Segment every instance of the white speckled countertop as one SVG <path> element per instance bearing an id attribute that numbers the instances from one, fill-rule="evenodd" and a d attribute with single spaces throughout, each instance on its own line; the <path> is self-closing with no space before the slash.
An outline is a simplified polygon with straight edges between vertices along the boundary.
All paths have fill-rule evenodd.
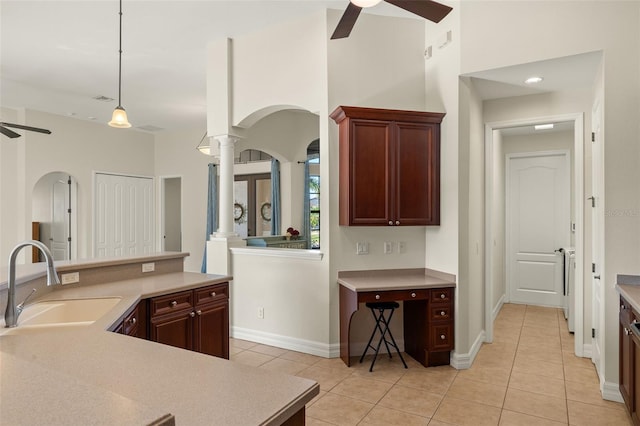
<path id="1" fill-rule="evenodd" d="M 243 425 L 280 424 L 299 410 L 320 391 L 315 381 L 250 367 L 230 361 L 106 331 L 113 324 L 121 319 L 129 308 L 142 299 L 219 282 L 228 281 L 230 277 L 184 272 L 176 272 L 142 278 L 71 288 L 62 288 L 44 295 L 36 301 L 115 296 L 122 298 L 116 306 L 90 326 L 49 329 L 45 332 L 0 336 L 0 424 L 20 425 L 123 424 L 171 424 L 170 414 L 174 416 L 177 425 Z"/>

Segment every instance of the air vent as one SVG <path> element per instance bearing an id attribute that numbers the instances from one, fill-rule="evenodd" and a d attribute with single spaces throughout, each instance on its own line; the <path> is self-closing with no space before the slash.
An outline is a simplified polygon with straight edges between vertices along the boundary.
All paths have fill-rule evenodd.
<path id="1" fill-rule="evenodd" d="M 103 102 L 111 102 L 115 100 L 115 99 L 101 95 L 96 95 L 98 96 L 95 96 L 91 99 L 97 100 Z"/>
<path id="2" fill-rule="evenodd" d="M 153 132 L 164 130 L 165 129 L 156 126 L 150 125 L 146 125 L 142 126 L 138 126 L 135 128 L 146 131 Z"/>

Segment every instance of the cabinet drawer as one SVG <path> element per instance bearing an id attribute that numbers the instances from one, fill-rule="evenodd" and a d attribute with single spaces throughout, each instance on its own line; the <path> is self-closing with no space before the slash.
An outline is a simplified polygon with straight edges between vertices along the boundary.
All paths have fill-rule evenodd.
<path id="1" fill-rule="evenodd" d="M 205 304 L 217 301 L 229 299 L 229 290 L 228 283 L 219 284 L 195 290 L 195 305 Z"/>
<path id="2" fill-rule="evenodd" d="M 184 309 L 191 309 L 193 306 L 193 291 L 186 291 L 184 292 L 176 293 L 151 299 L 151 316 L 161 315 L 174 312 L 180 311 Z"/>
<path id="3" fill-rule="evenodd" d="M 364 292 L 358 294 L 358 299 L 359 303 L 374 302 L 396 301 L 428 299 L 429 295 L 428 290 L 401 290 L 397 291 Z"/>
<path id="4" fill-rule="evenodd" d="M 452 310 L 450 306 L 430 306 L 430 317 L 431 321 L 448 321 L 452 319 Z"/>
<path id="5" fill-rule="evenodd" d="M 431 295 L 430 299 L 431 303 L 447 303 L 452 302 L 453 289 L 449 288 L 445 288 L 443 289 L 439 289 L 431 290 Z"/>
<path id="6" fill-rule="evenodd" d="M 448 324 L 434 325 L 430 326 L 430 351 L 449 351 L 453 349 L 453 324 L 447 323 Z"/>

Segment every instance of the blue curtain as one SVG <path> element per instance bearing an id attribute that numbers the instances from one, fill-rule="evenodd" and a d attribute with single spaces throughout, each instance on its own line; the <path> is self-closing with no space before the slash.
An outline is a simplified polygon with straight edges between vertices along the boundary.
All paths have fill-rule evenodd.
<path id="1" fill-rule="evenodd" d="M 271 162 L 271 235 L 280 235 L 281 231 L 281 213 L 280 190 L 280 164 L 278 160 L 272 157 Z"/>
<path id="2" fill-rule="evenodd" d="M 217 211 L 218 199 L 217 176 L 217 166 L 211 162 L 208 166 L 208 199 L 207 204 L 206 227 L 206 233 L 204 253 L 201 269 L 201 273 L 206 273 L 206 268 L 207 250 L 206 241 L 208 241 L 211 234 L 217 229 L 218 223 Z"/>
<path id="3" fill-rule="evenodd" d="M 304 163 L 304 176 L 303 215 L 303 220 L 302 233 L 306 239 L 306 248 L 309 249 L 311 248 L 311 235 L 310 212 L 310 196 L 309 192 L 310 182 L 310 168 L 308 158 Z"/>

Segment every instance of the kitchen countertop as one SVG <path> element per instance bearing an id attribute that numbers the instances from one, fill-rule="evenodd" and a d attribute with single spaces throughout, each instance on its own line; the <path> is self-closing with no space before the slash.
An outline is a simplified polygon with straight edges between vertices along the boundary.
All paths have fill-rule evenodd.
<path id="1" fill-rule="evenodd" d="M 632 275 L 617 275 L 616 283 L 616 288 L 620 294 L 622 296 L 630 303 L 634 310 L 640 313 L 640 276 Z"/>
<path id="2" fill-rule="evenodd" d="M 399 289 L 408 290 L 415 289 L 452 287 L 456 286 L 455 276 L 451 274 L 424 268 L 426 269 L 399 269 L 377 270 L 351 271 L 340 271 L 338 274 L 338 283 L 351 290 L 356 292 L 379 291 L 389 291 Z"/>
<path id="3" fill-rule="evenodd" d="M 147 277 L 57 290 L 44 295 L 35 301 L 117 296 L 122 298 L 118 304 L 92 325 L 84 327 L 60 327 L 41 332 L 0 336 L 0 424 L 172 424 L 173 416 L 177 425 L 219 424 L 238 425 L 279 424 L 298 411 L 320 391 L 318 385 L 313 381 L 247 366 L 230 361 L 153 342 L 105 331 L 123 318 L 126 312 L 141 299 L 226 281 L 232 277 L 184 272 L 175 272 Z"/>

